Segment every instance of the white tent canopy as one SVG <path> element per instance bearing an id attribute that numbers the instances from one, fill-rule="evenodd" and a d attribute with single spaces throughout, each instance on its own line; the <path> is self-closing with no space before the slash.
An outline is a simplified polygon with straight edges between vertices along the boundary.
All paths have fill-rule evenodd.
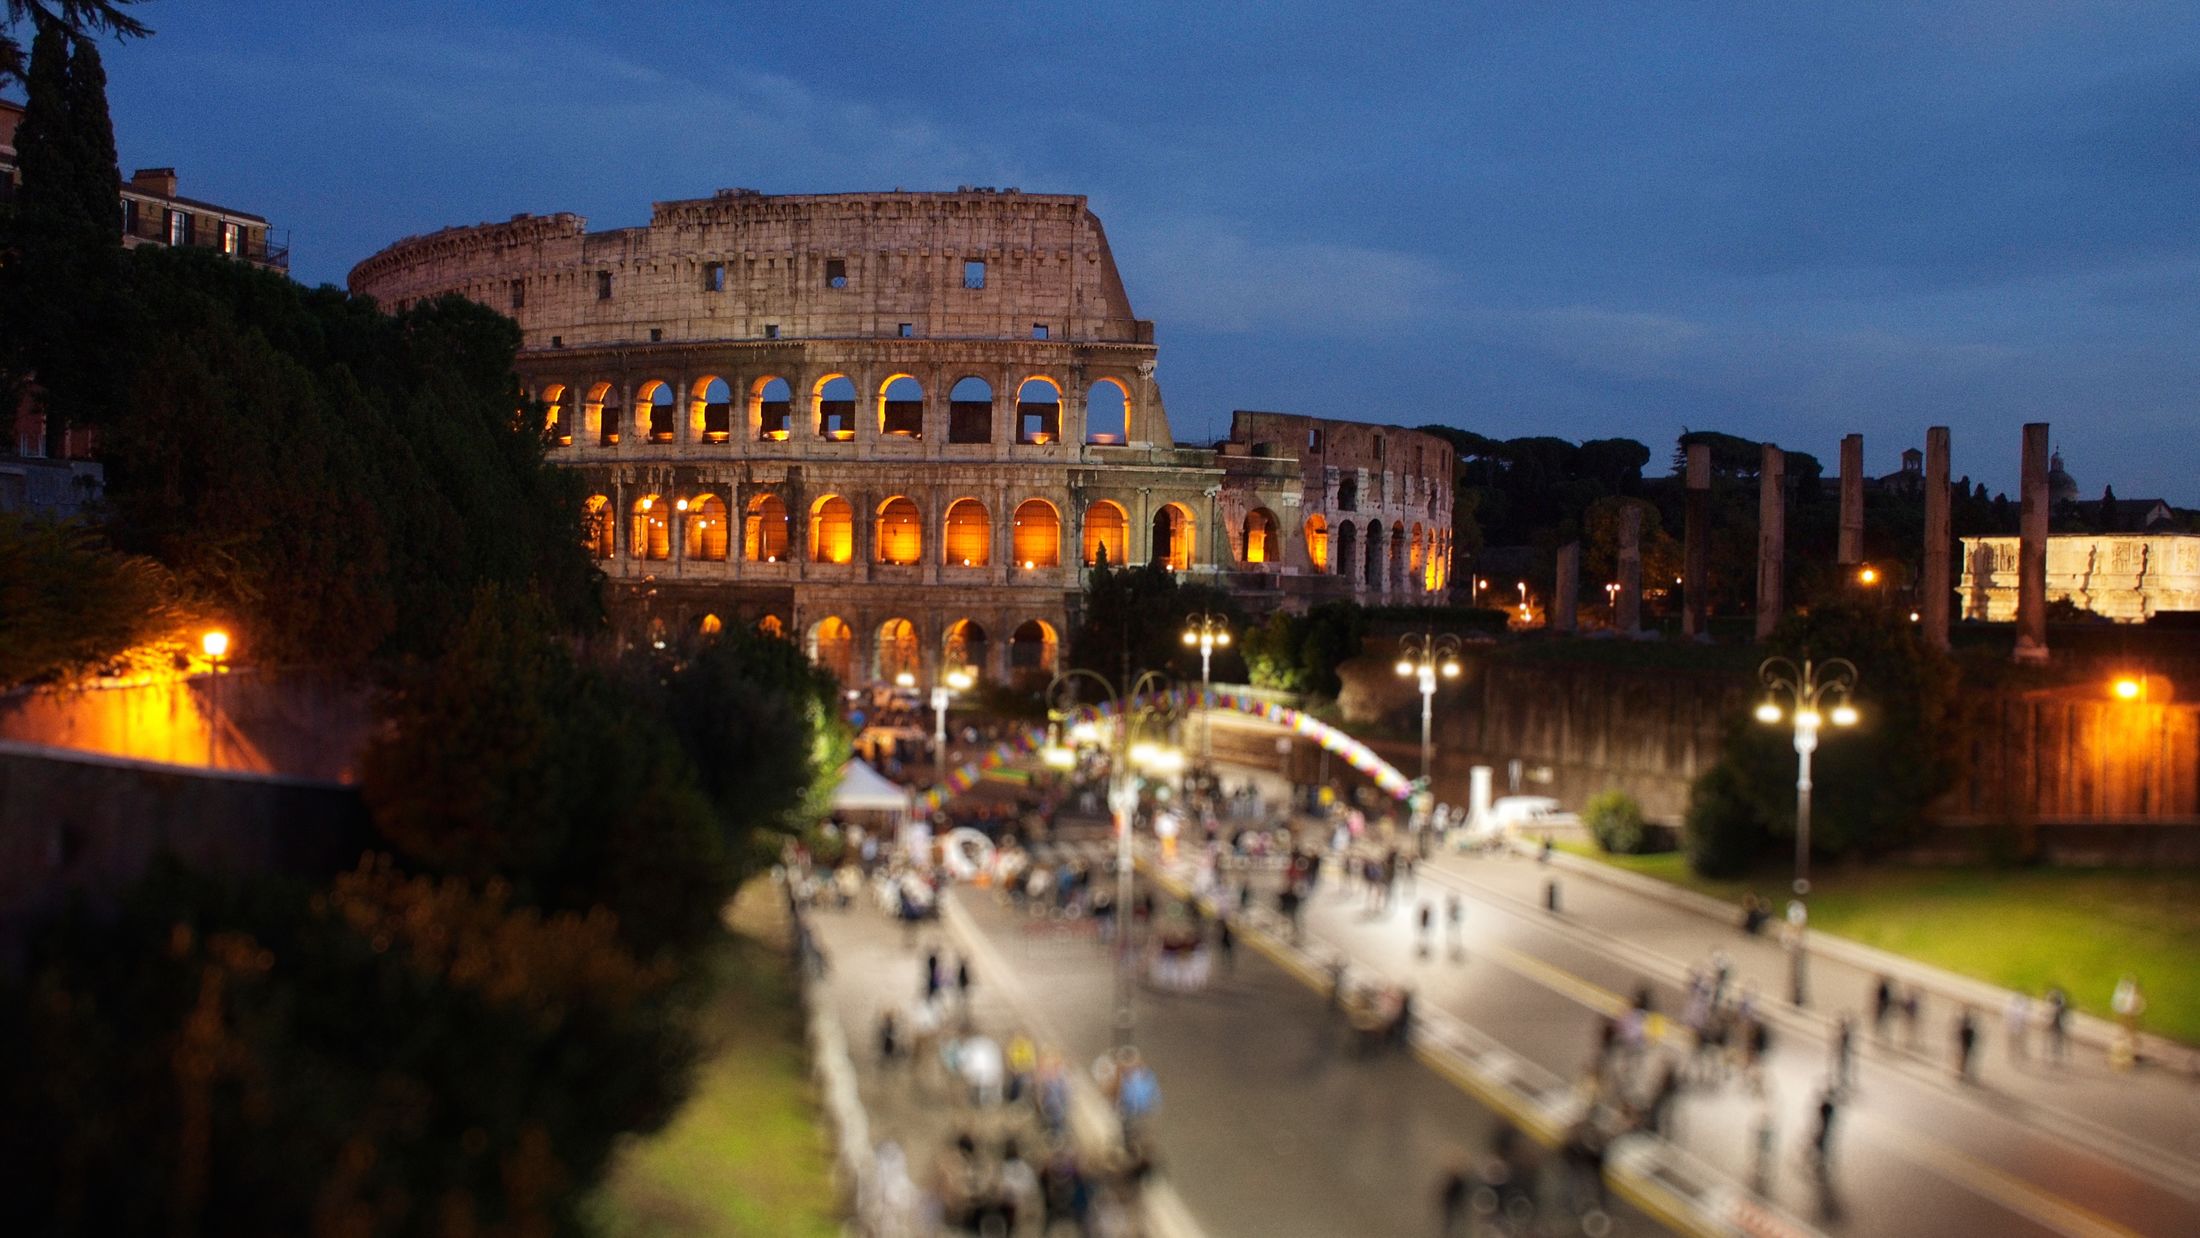
<path id="1" fill-rule="evenodd" d="M 906 814 L 913 809 L 913 797 L 911 792 L 893 783 L 860 760 L 850 760 L 843 767 L 831 801 L 832 808 L 839 811 L 862 811 Z"/>

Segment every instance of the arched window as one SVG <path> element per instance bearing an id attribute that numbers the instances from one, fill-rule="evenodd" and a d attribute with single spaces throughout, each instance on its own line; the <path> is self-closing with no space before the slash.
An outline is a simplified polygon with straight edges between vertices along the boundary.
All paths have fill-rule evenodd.
<path id="1" fill-rule="evenodd" d="M 1357 474 L 1349 471 L 1339 481 L 1337 494 L 1336 507 L 1338 511 L 1351 512 L 1357 510 Z"/>
<path id="2" fill-rule="evenodd" d="M 723 621 L 714 613 L 706 613 L 698 622 L 698 634 L 703 637 L 708 638 L 720 635 L 723 631 Z"/>
<path id="3" fill-rule="evenodd" d="M 585 414 L 587 422 L 586 432 L 594 435 L 601 446 L 616 445 L 620 440 L 620 414 L 616 389 L 609 383 L 597 383 L 590 391 L 586 405 Z"/>
<path id="4" fill-rule="evenodd" d="M 949 443 L 978 444 L 990 442 L 993 435 L 993 391 L 989 383 L 975 375 L 960 379 L 953 387 L 950 394 Z"/>
<path id="5" fill-rule="evenodd" d="M 755 379 L 750 388 L 750 421 L 760 441 L 785 441 L 789 436 L 791 417 L 791 388 L 785 379 L 773 375 Z"/>
<path id="6" fill-rule="evenodd" d="M 1017 443 L 1042 445 L 1058 442 L 1060 437 L 1060 388 L 1050 379 L 1032 376 L 1019 386 L 1017 410 Z"/>
<path id="7" fill-rule="evenodd" d="M 816 383 L 813 392 L 817 434 L 820 438 L 830 441 L 850 441 L 854 438 L 856 393 L 852 381 L 845 376 L 836 374 L 824 377 Z"/>
<path id="8" fill-rule="evenodd" d="M 1086 510 L 1083 540 L 1083 562 L 1089 566 L 1098 564 L 1104 556 L 1108 566 L 1120 568 L 1127 562 L 1127 518 L 1124 509 L 1114 502 L 1102 500 L 1091 503 Z"/>
<path id="9" fill-rule="evenodd" d="M 1247 513 L 1244 524 L 1241 561 L 1248 566 L 1265 565 L 1280 560 L 1280 546 L 1277 540 L 1280 526 L 1275 516 L 1265 508 L 1257 508 Z"/>
<path id="10" fill-rule="evenodd" d="M 924 391 L 918 380 L 907 375 L 895 375 L 882 385 L 879 398 L 880 431 L 886 435 L 921 440 L 923 433 Z"/>
<path id="11" fill-rule="evenodd" d="M 754 626 L 755 632 L 759 635 L 776 639 L 785 639 L 785 624 L 778 615 L 767 613 L 758 620 Z"/>
<path id="12" fill-rule="evenodd" d="M 986 664 L 987 634 L 983 627 L 971 619 L 964 618 L 950 625 L 946 632 L 943 643 L 944 665 L 947 670 L 962 669 L 975 676 L 981 675 Z"/>
<path id="13" fill-rule="evenodd" d="M 545 432 L 553 446 L 570 446 L 573 437 L 566 389 L 563 385 L 551 384 L 543 389 L 540 399 L 544 407 Z"/>
<path id="14" fill-rule="evenodd" d="M 1025 501 L 1016 508 L 1013 518 L 1012 545 L 1014 564 L 1021 568 L 1046 568 L 1060 566 L 1060 519 L 1052 503 L 1034 498 Z"/>
<path id="15" fill-rule="evenodd" d="M 707 494 L 689 502 L 686 513 L 685 556 L 693 560 L 722 561 L 727 557 L 729 537 L 727 507 L 716 494 Z"/>
<path id="16" fill-rule="evenodd" d="M 877 678 L 890 683 L 902 674 L 916 675 L 920 669 L 920 654 L 917 633 L 913 623 L 905 618 L 892 618 L 884 622 L 878 631 L 876 641 Z"/>
<path id="17" fill-rule="evenodd" d="M 906 497 L 896 496 L 882 504 L 877 514 L 876 547 L 877 561 L 882 564 L 911 565 L 921 562 L 921 514 L 913 501 Z"/>
<path id="18" fill-rule="evenodd" d="M 990 515 L 982 502 L 973 498 L 963 498 L 952 504 L 946 513 L 943 560 L 947 565 L 976 567 L 988 564 L 990 552 Z"/>
<path id="19" fill-rule="evenodd" d="M 749 562 L 779 563 L 788 557 L 789 523 L 787 509 L 777 494 L 766 493 L 754 497 L 747 506 L 744 530 L 744 559 Z"/>
<path id="20" fill-rule="evenodd" d="M 643 386 L 638 395 L 638 431 L 646 432 L 646 442 L 667 443 L 675 440 L 677 427 L 674 393 L 669 385 L 661 381 L 651 380 Z"/>
<path id="21" fill-rule="evenodd" d="M 1395 522 L 1388 533 L 1388 567 L 1381 584 L 1387 589 L 1398 589 L 1404 586 L 1406 567 L 1406 528 L 1403 521 Z"/>
<path id="22" fill-rule="evenodd" d="M 1365 585 L 1372 587 L 1380 585 L 1384 559 L 1384 530 L 1380 522 L 1372 520 L 1367 523 L 1365 530 L 1365 560 L 1362 578 Z"/>
<path id="23" fill-rule="evenodd" d="M 1348 581 L 1361 566 L 1357 560 L 1358 528 L 1350 520 L 1339 522 L 1336 531 L 1336 543 L 1334 561 L 1336 574 L 1345 577 Z"/>
<path id="24" fill-rule="evenodd" d="M 1058 638 L 1053 628 L 1043 620 L 1029 620 L 1017 627 L 1011 637 L 1010 662 L 1011 670 L 1027 672 L 1047 672 L 1054 668 L 1058 646 Z"/>
<path id="25" fill-rule="evenodd" d="M 1156 510 L 1152 524 L 1152 561 L 1174 571 L 1189 571 L 1193 561 L 1193 520 L 1191 512 L 1181 504 L 1168 503 Z"/>
<path id="26" fill-rule="evenodd" d="M 1311 569 L 1318 573 L 1327 571 L 1329 562 L 1329 533 L 1327 521 L 1320 513 L 1313 513 L 1307 517 L 1303 527 L 1306 548 Z"/>
<path id="27" fill-rule="evenodd" d="M 664 560 L 669 558 L 670 550 L 669 522 L 665 504 L 658 495 L 648 495 L 637 500 L 633 507 L 630 553 L 633 558 L 644 560 Z"/>
<path id="28" fill-rule="evenodd" d="M 1120 445 L 1129 442 L 1130 405 L 1127 388 L 1116 379 L 1100 379 L 1090 386 L 1087 393 L 1086 428 L 1086 442 L 1098 445 Z"/>
<path id="29" fill-rule="evenodd" d="M 593 560 L 606 561 L 615 556 L 613 514 L 608 496 L 598 494 L 588 497 L 584 504 L 583 525 L 583 542 Z"/>
<path id="30" fill-rule="evenodd" d="M 844 684 L 853 681 L 853 633 L 848 624 L 837 616 L 828 616 L 813 624 L 809 632 L 807 653 L 813 663 L 831 673 Z"/>
<path id="31" fill-rule="evenodd" d="M 691 433 L 702 441 L 716 443 L 729 441 L 731 424 L 732 390 L 724 380 L 713 376 L 705 376 L 694 384 L 691 395 Z"/>
<path id="32" fill-rule="evenodd" d="M 826 495 L 815 501 L 811 506 L 809 533 L 810 562 L 824 564 L 847 564 L 852 558 L 853 509 L 847 500 L 837 495 Z"/>
<path id="33" fill-rule="evenodd" d="M 1411 528 L 1408 567 L 1409 573 L 1416 576 L 1423 571 L 1424 564 L 1425 548 L 1423 527 L 1416 522 Z"/>

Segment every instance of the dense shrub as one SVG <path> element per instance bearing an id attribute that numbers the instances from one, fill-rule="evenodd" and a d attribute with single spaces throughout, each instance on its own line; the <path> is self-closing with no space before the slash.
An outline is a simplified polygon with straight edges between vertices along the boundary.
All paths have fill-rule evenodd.
<path id="1" fill-rule="evenodd" d="M 1683 830 L 1683 842 L 1690 868 L 1699 875 L 1710 877 L 1736 877 L 1745 875 L 1763 851 L 1769 837 L 1733 769 L 1722 761 L 1695 780 Z"/>
<path id="2" fill-rule="evenodd" d="M 1590 798 L 1583 810 L 1582 819 L 1601 849 L 1613 854 L 1639 854 L 1652 849 L 1653 833 L 1645 824 L 1640 805 L 1633 796 L 1618 790 L 1608 790 Z"/>

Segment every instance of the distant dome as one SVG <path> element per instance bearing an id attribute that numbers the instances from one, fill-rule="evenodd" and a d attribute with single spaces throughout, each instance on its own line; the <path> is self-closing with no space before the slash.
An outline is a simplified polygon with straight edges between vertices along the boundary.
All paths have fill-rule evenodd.
<path id="1" fill-rule="evenodd" d="M 2064 468 L 2061 455 L 2058 450 L 2052 454 L 2047 480 L 2050 500 L 2057 503 L 2077 500 L 2079 496 L 2078 486 L 2075 480 Z"/>

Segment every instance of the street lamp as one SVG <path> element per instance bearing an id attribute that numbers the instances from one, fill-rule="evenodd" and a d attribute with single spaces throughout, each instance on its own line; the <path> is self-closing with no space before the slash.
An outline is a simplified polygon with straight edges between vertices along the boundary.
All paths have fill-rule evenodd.
<path id="1" fill-rule="evenodd" d="M 1421 728 L 1421 782 L 1424 792 L 1431 787 L 1433 698 L 1439 677 L 1456 678 L 1461 672 L 1459 638 L 1452 634 L 1434 634 L 1426 630 L 1418 634 L 1409 633 L 1401 639 L 1395 670 L 1400 677 L 1416 677 L 1422 699 Z"/>
<path id="2" fill-rule="evenodd" d="M 1152 703 L 1139 705 L 1140 698 L 1163 691 L 1167 681 L 1156 671 L 1141 673 L 1120 699 L 1106 678 L 1088 670 L 1073 669 L 1056 674 L 1048 688 L 1049 714 L 1057 723 L 1080 714 L 1068 731 L 1072 743 L 1097 745 L 1103 736 L 1093 708 L 1077 702 L 1079 680 L 1089 680 L 1108 704 L 1112 722 L 1108 800 L 1116 834 L 1117 893 L 1115 914 L 1119 935 L 1114 995 L 1115 1048 L 1128 1048 L 1136 1024 L 1133 1003 L 1135 955 L 1130 942 L 1134 881 L 1132 825 L 1140 796 L 1135 766 L 1162 777 L 1182 771 L 1183 754 L 1166 743 L 1166 723 L 1172 718 L 1168 710 Z M 1075 764 L 1074 752 L 1051 742 L 1041 756 L 1050 767 L 1067 768 Z M 1159 732 L 1158 739 L 1138 737 L 1141 729 Z"/>
<path id="3" fill-rule="evenodd" d="M 974 681 L 964 670 L 954 670 L 946 676 L 944 683 L 936 683 L 930 693 L 930 702 L 935 715 L 935 787 L 945 788 L 947 751 L 945 722 L 948 708 L 954 694 L 970 687 Z M 910 689 L 915 683 L 914 675 L 904 672 L 896 676 L 897 685 Z"/>
<path id="4" fill-rule="evenodd" d="M 1188 617 L 1188 626 L 1181 636 L 1185 645 L 1196 647 L 1200 650 L 1202 674 L 1201 711 L 1202 765 L 1211 764 L 1211 706 L 1210 697 L 1211 657 L 1215 648 L 1228 648 L 1231 638 L 1224 616 L 1202 612 Z"/>
<path id="5" fill-rule="evenodd" d="M 213 667 L 213 679 L 209 682 L 208 695 L 209 703 L 208 718 L 207 765 L 212 768 L 216 763 L 220 711 L 219 688 L 223 665 L 231 645 L 231 636 L 223 629 L 210 629 L 201 636 L 201 650 Z"/>
<path id="6" fill-rule="evenodd" d="M 1622 586 L 1614 581 L 1603 586 L 1607 594 L 1608 607 L 1616 617 L 1616 597 Z"/>
<path id="7" fill-rule="evenodd" d="M 1799 665 L 1783 656 L 1765 659 L 1758 671 L 1767 693 L 1754 714 L 1759 721 L 1772 726 L 1789 719 L 1793 728 L 1793 746 L 1798 758 L 1794 906 L 1798 914 L 1790 918 L 1795 930 L 1791 961 L 1791 998 L 1799 1006 L 1805 1001 L 1803 933 L 1807 918 L 1809 839 L 1812 799 L 1812 757 L 1818 745 L 1818 730 L 1825 721 L 1840 728 L 1854 725 L 1860 716 L 1850 700 L 1859 676 L 1855 665 L 1842 657 L 1815 664 L 1806 656 Z M 1791 704 L 1784 711 L 1779 699 L 1784 695 Z"/>

